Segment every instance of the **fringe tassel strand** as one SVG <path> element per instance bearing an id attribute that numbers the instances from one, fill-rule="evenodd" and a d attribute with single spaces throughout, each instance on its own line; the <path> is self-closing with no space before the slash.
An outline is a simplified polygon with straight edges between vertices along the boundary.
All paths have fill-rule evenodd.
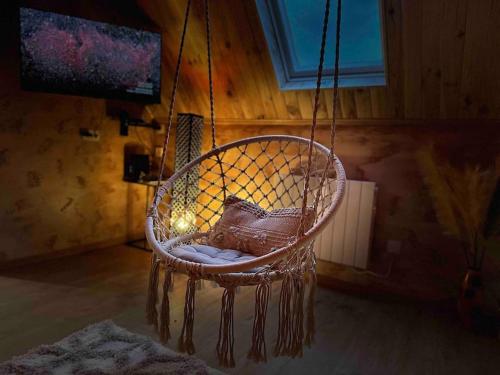
<path id="1" fill-rule="evenodd" d="M 147 322 L 154 325 L 156 330 L 158 328 L 158 315 L 156 307 L 158 295 L 159 272 L 160 266 L 160 262 L 154 254 L 152 256 L 148 290 L 147 307 L 146 315 L 147 317 Z"/>
<path id="2" fill-rule="evenodd" d="M 304 282 L 303 275 L 297 275 L 289 273 L 283 278 L 279 304 L 279 312 L 278 335 L 274 351 L 274 356 L 289 356 L 293 358 L 302 356 L 303 337 L 304 335 L 303 324 L 304 316 L 303 312 L 304 290 Z"/>
<path id="3" fill-rule="evenodd" d="M 271 289 L 271 285 L 267 282 L 260 284 L 256 287 L 255 315 L 254 319 L 253 328 L 252 345 L 247 357 L 248 358 L 253 360 L 258 363 L 261 362 L 267 362 L 267 357 L 265 339 L 265 327 L 268 305 Z"/>
<path id="4" fill-rule="evenodd" d="M 179 337 L 178 346 L 180 352 L 185 352 L 191 355 L 195 353 L 195 349 L 193 341 L 194 319 L 195 302 L 196 280 L 192 275 L 188 280 L 187 285 L 185 298 L 184 315 L 183 328 L 182 326 L 181 336 Z"/>
<path id="5" fill-rule="evenodd" d="M 170 303 L 168 294 L 171 288 L 172 284 L 173 277 L 172 273 L 172 269 L 167 266 L 165 270 L 163 289 L 163 297 L 161 306 L 160 319 L 160 330 L 159 334 L 161 343 L 165 343 L 171 338 L 170 329 Z"/>
<path id="6" fill-rule="evenodd" d="M 307 315 L 306 332 L 305 343 L 309 348 L 314 343 L 315 333 L 316 332 L 315 327 L 315 309 L 314 311 L 315 303 L 315 293 L 316 295 L 317 278 L 316 273 L 313 269 L 311 272 L 310 286 L 307 305 Z"/>
<path id="7" fill-rule="evenodd" d="M 229 287 L 224 290 L 222 301 L 219 331 L 219 336 L 216 350 L 219 362 L 220 365 L 224 367 L 235 367 L 234 354 L 234 307 L 235 287 Z"/>

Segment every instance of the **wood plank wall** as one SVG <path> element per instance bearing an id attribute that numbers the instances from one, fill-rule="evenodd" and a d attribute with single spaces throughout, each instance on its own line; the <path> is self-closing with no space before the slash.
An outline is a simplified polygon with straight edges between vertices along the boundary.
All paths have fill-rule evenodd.
<path id="1" fill-rule="evenodd" d="M 500 128 L 500 34 L 500 0 L 384 0 L 384 13 L 389 86 L 374 88 L 341 89 L 339 101 L 339 128 L 337 134 L 336 152 L 344 163 L 349 179 L 375 181 L 379 189 L 373 253 L 370 260 L 370 269 L 384 274 L 390 265 L 391 256 L 385 254 L 388 240 L 402 241 L 401 254 L 393 268 L 391 278 L 399 285 L 411 285 L 416 294 L 447 294 L 463 275 L 463 260 L 457 252 L 458 245 L 445 236 L 435 219 L 431 203 L 414 158 L 414 152 L 427 143 L 433 143 L 443 156 L 460 164 L 467 163 L 488 165 L 499 156 Z M 213 55 L 218 132 L 217 143 L 222 144 L 245 137 L 262 134 L 291 134 L 308 137 L 312 113 L 312 91 L 280 91 L 253 0 L 211 0 L 213 27 Z M 194 112 L 208 117 L 209 111 L 203 1 L 195 0 L 186 42 L 176 112 Z M 186 0 L 138 0 L 140 6 L 164 31 L 163 105 L 150 108 L 154 116 L 165 120 Z M 332 118 L 332 89 L 322 91 L 319 114 L 321 124 L 316 140 L 329 144 L 328 118 Z M 204 141 L 204 149 L 209 149 L 208 135 Z M 175 151 L 171 148 L 170 161 Z"/>
<path id="2" fill-rule="evenodd" d="M 500 119 L 500 32 L 500 0 L 383 0 L 389 83 L 388 87 L 343 89 L 340 94 L 340 117 L 344 119 L 397 119 L 401 120 L 424 119 Z M 280 91 L 277 83 L 258 15 L 253 0 L 212 0 L 211 5 L 213 32 L 213 56 L 217 118 L 225 120 L 290 120 L 291 124 L 297 120 L 311 119 L 313 91 Z M 206 65 L 205 28 L 203 18 L 203 1 L 194 1 L 186 42 L 176 111 L 208 114 L 208 85 Z M 140 7 L 164 31 L 163 60 L 163 104 L 152 108 L 155 116 L 164 117 L 169 97 L 186 1 L 138 0 Z M 322 92 L 319 119 L 332 117 L 332 90 L 326 90 Z"/>

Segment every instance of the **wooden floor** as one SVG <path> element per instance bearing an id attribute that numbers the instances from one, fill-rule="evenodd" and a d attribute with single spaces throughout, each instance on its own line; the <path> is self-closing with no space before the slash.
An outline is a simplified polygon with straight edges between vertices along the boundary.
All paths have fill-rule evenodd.
<path id="1" fill-rule="evenodd" d="M 450 311 L 437 312 L 427 308 L 368 300 L 323 289 L 319 290 L 316 304 L 318 333 L 314 347 L 306 350 L 302 359 L 273 358 L 266 364 L 255 365 L 246 359 L 253 317 L 253 289 L 245 287 L 236 297 L 235 315 L 237 368 L 226 372 L 242 374 L 302 374 L 500 374 L 500 343 L 499 339 L 479 337 L 464 330 Z M 157 338 L 151 327 L 145 325 L 144 312 L 146 285 L 150 254 L 126 247 L 117 247 L 53 261 L 0 275 L 0 362 L 21 354 L 38 345 L 51 343 L 93 322 L 109 319 L 133 332 L 144 334 Z M 197 292 L 195 330 L 196 355 L 213 367 L 217 367 L 214 350 L 217 334 L 221 291 L 207 284 L 204 289 Z M 173 333 L 176 338 L 180 328 L 184 289 L 183 276 L 176 276 L 172 299 Z M 273 302 L 268 319 L 268 352 L 275 338 L 277 291 L 273 291 Z M 176 339 L 169 342 L 174 348 Z"/>

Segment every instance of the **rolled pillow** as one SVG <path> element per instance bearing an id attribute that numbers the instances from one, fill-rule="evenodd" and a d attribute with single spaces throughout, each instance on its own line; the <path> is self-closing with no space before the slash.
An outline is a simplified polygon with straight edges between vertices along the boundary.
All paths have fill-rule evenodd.
<path id="1" fill-rule="evenodd" d="M 288 245 L 296 239 L 297 233 L 301 220 L 301 208 L 286 208 L 267 211 L 255 204 L 231 195 L 224 202 L 224 212 L 209 234 L 207 244 L 222 249 L 232 249 L 245 252 L 257 256 L 261 256 Z M 306 207 L 305 231 L 310 229 L 314 221 L 315 215 L 312 207 Z"/>

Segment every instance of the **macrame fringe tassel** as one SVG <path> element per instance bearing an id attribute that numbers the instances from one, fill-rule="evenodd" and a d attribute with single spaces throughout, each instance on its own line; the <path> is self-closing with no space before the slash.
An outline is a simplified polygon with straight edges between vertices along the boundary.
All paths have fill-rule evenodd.
<path id="1" fill-rule="evenodd" d="M 147 322 L 154 325 L 156 330 L 158 327 L 158 315 L 156 307 L 158 295 L 159 273 L 160 266 L 160 262 L 157 258 L 156 255 L 152 255 L 152 259 L 149 279 L 148 292 L 147 303 L 146 310 Z"/>
<path id="2" fill-rule="evenodd" d="M 283 278 L 279 304 L 279 312 L 278 335 L 274 351 L 274 356 L 289 356 L 293 358 L 302 356 L 303 340 L 304 333 L 303 326 L 304 315 L 303 312 L 304 290 L 304 282 L 303 275 L 296 275 L 288 274 Z"/>
<path id="3" fill-rule="evenodd" d="M 288 355 L 290 351 L 291 335 L 291 320 L 290 303 L 293 285 L 292 284 L 292 277 L 290 274 L 286 274 L 282 282 L 282 283 L 279 301 L 279 313 L 278 330 L 277 341 L 274 350 L 274 355 L 277 356 Z"/>
<path id="4" fill-rule="evenodd" d="M 224 367 L 235 367 L 234 354 L 234 321 L 233 323 L 234 315 L 234 309 L 235 287 L 229 287 L 224 290 L 222 301 L 219 331 L 219 336 L 216 350 L 219 362 L 220 365 Z"/>
<path id="5" fill-rule="evenodd" d="M 291 354 L 292 358 L 298 357 L 302 357 L 303 353 L 304 333 L 304 314 L 303 307 L 304 303 L 305 281 L 302 275 L 293 279 L 294 283 L 293 303 L 292 310 L 292 335 Z"/>
<path id="6" fill-rule="evenodd" d="M 172 271 L 171 278 L 169 288 L 168 292 L 169 290 L 169 292 L 173 292 L 174 288 L 175 278 L 173 277 L 173 273 Z"/>
<path id="7" fill-rule="evenodd" d="M 163 297 L 161 306 L 160 319 L 160 331 L 159 333 L 161 343 L 166 343 L 171 337 L 169 326 L 170 324 L 170 303 L 168 294 L 171 288 L 173 279 L 172 271 L 168 266 L 165 270 L 164 280 L 163 287 Z"/>
<path id="8" fill-rule="evenodd" d="M 180 352 L 185 352 L 191 355 L 195 353 L 195 349 L 193 341 L 194 316 L 195 302 L 196 280 L 192 276 L 188 279 L 185 298 L 184 315 L 183 327 L 182 328 L 181 335 L 178 342 L 178 348 Z"/>
<path id="9" fill-rule="evenodd" d="M 307 315 L 306 332 L 305 343 L 309 348 L 314 343 L 315 333 L 316 332 L 315 327 L 315 309 L 314 311 L 315 303 L 315 298 L 317 282 L 317 277 L 315 271 L 311 271 L 310 276 L 310 286 L 307 305 Z"/>
<path id="10" fill-rule="evenodd" d="M 248 354 L 247 358 L 254 360 L 256 363 L 263 362 L 267 362 L 267 357 L 265 339 L 265 327 L 267 311 L 271 288 L 269 283 L 258 284 L 256 288 L 255 317 L 254 318 L 253 328 L 252 345 Z"/>

